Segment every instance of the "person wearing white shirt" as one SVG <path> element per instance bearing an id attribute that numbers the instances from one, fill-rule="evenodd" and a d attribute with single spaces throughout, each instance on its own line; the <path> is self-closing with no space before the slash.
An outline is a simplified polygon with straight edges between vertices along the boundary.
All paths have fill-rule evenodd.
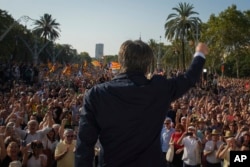
<path id="1" fill-rule="evenodd" d="M 183 158 L 182 156 L 183 163 L 183 167 L 200 167 L 201 161 L 200 151 L 201 147 L 201 143 L 200 139 L 196 136 L 196 128 L 193 126 L 189 126 L 186 132 L 184 132 L 180 139 L 179 139 L 177 143 L 180 144 L 182 144 L 184 147 Z"/>
<path id="2" fill-rule="evenodd" d="M 215 129 L 213 129 L 212 134 L 211 132 L 212 137 L 213 138 L 205 143 L 205 147 L 203 153 L 206 158 L 206 163 L 207 167 L 221 167 L 221 159 L 217 156 L 218 148 L 225 143 L 219 140 L 219 135 L 220 133 Z"/>
<path id="3" fill-rule="evenodd" d="M 27 144 L 31 143 L 32 141 L 37 140 L 41 141 L 51 129 L 50 127 L 43 128 L 42 130 L 37 130 L 38 124 L 39 123 L 35 120 L 30 120 L 28 123 L 28 131 L 20 129 L 21 128 L 16 127 L 15 129 L 16 133 L 20 136 L 21 139 L 26 141 Z"/>

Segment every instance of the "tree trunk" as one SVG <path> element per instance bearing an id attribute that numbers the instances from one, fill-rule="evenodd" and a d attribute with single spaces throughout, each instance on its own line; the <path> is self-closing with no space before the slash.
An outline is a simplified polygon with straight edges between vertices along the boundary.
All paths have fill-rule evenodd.
<path id="1" fill-rule="evenodd" d="M 185 71 L 186 70 L 185 65 L 185 46 L 184 37 L 183 35 L 182 42 L 182 59 L 183 67 L 183 71 Z"/>
<path id="2" fill-rule="evenodd" d="M 239 61 L 238 54 L 236 54 L 236 70 L 237 78 L 239 78 Z"/>

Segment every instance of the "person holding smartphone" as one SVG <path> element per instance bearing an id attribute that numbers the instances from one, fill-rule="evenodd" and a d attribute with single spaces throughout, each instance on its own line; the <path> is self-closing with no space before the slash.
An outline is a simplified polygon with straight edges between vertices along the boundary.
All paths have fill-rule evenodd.
<path id="1" fill-rule="evenodd" d="M 196 133 L 196 129 L 195 127 L 191 125 L 192 126 L 188 126 L 187 131 L 183 133 L 183 134 L 180 139 L 179 139 L 177 143 L 182 145 L 184 146 L 183 157 L 182 156 L 183 163 L 183 167 L 187 167 L 189 166 L 196 167 L 200 167 L 201 161 L 201 153 L 200 155 L 201 149 L 201 142 L 199 138 L 197 137 Z M 191 153 L 193 154 L 190 154 Z"/>
<path id="2" fill-rule="evenodd" d="M 30 153 L 27 152 L 26 154 L 26 158 L 23 161 L 24 164 L 28 167 L 47 167 L 47 161 L 48 157 L 43 153 L 43 148 L 44 148 L 42 143 L 43 142 L 39 141 L 36 140 L 31 142 L 30 146 L 32 150 L 32 152 Z"/>

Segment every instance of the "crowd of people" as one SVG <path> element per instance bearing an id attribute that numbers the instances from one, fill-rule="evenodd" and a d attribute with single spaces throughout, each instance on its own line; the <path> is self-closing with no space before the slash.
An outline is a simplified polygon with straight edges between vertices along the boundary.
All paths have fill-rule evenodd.
<path id="1" fill-rule="evenodd" d="M 230 151 L 250 151 L 250 106 L 249 79 L 235 79 L 215 77 L 216 81 L 212 81 L 215 85 L 208 89 L 205 86 L 197 87 L 191 90 L 181 98 L 173 102 L 170 109 L 167 112 L 167 117 L 164 123 L 161 140 L 162 144 L 162 151 L 165 158 L 167 153 L 170 149 L 172 147 L 172 155 L 171 159 L 167 158 L 166 163 L 168 167 L 181 167 L 185 164 L 191 166 L 214 167 L 226 167 L 230 166 Z"/>
<path id="2" fill-rule="evenodd" d="M 89 70 L 87 75 L 83 71 L 80 76 L 78 73 L 73 73 L 69 76 L 65 76 L 56 74 L 45 75 L 42 69 L 35 69 L 32 75 L 25 74 L 28 70 L 24 70 L 18 75 L 10 75 L 17 72 L 18 67 L 16 64 L 15 68 L 5 67 L 11 69 L 1 71 L 0 114 L 0 167 L 24 166 L 31 167 L 74 167 L 74 155 L 78 130 L 79 117 L 83 103 L 83 99 L 85 91 L 94 85 L 111 80 L 114 75 L 108 70 L 99 69 Z M 229 150 L 250 150 L 250 106 L 249 79 L 241 79 L 223 78 L 216 76 L 212 82 L 212 87 L 207 87 L 205 79 L 183 96 L 171 103 L 171 108 L 166 108 L 166 118 L 163 125 L 161 139 L 162 149 L 164 160 L 170 147 L 173 146 L 174 150 L 174 156 L 170 161 L 166 160 L 166 166 L 182 167 L 183 163 L 191 166 L 216 167 L 229 165 Z M 96 165 L 101 161 L 100 150 L 102 146 L 96 145 L 96 157 L 100 157 L 92 163 Z M 27 66 L 28 69 L 33 66 Z"/>
<path id="3" fill-rule="evenodd" d="M 99 69 L 91 69 L 87 72 L 94 74 L 79 75 L 79 73 L 73 72 L 69 75 L 65 75 L 60 71 L 52 73 L 43 67 L 38 68 L 32 65 L 17 64 L 13 65 L 1 64 L 1 72 L 0 81 L 1 87 L 0 98 L 0 166 L 5 167 L 18 165 L 30 167 L 66 167 L 74 167 L 74 156 L 76 140 L 76 135 L 78 131 L 78 122 L 83 100 L 84 91 L 96 84 L 110 80 L 107 75 L 103 74 L 103 70 Z M 97 72 L 99 75 L 95 76 Z"/>

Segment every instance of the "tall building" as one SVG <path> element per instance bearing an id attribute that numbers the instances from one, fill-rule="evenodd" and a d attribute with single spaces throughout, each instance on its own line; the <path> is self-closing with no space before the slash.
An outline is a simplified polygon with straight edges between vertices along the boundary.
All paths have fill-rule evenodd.
<path id="1" fill-rule="evenodd" d="M 95 54 L 95 58 L 100 59 L 103 55 L 104 57 L 104 44 L 100 43 L 98 43 L 97 45 L 96 43 Z"/>

